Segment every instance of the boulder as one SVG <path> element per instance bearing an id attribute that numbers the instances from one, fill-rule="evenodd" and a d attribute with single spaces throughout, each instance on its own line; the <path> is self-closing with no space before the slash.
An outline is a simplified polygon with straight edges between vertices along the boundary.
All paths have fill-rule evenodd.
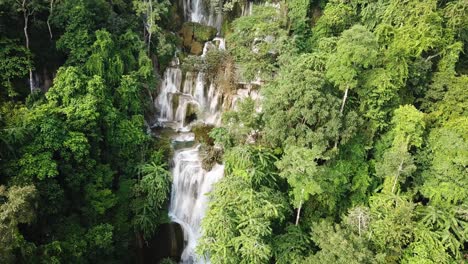
<path id="1" fill-rule="evenodd" d="M 195 55 L 200 55 L 202 52 L 204 43 L 211 40 L 216 36 L 217 32 L 216 28 L 208 26 L 203 25 L 199 23 L 191 22 L 187 22 L 183 24 L 182 28 L 179 33 L 180 33 L 183 43 L 184 47 L 188 50 Z"/>
<path id="2" fill-rule="evenodd" d="M 197 41 L 196 41 L 192 42 L 192 43 L 190 47 L 190 53 L 194 55 L 198 55 L 197 56 L 202 54 L 203 52 L 203 44 Z"/>

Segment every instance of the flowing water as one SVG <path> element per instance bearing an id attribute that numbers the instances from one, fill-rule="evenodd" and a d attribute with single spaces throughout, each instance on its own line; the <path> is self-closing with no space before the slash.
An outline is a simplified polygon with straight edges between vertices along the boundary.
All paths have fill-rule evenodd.
<path id="1" fill-rule="evenodd" d="M 204 263 L 209 263 L 209 260 L 199 257 L 195 252 L 197 242 L 201 235 L 201 229 L 200 224 L 207 208 L 208 200 L 207 193 L 211 191 L 213 184 L 223 177 L 224 165 L 216 164 L 210 171 L 206 171 L 202 168 L 199 145 L 194 146 L 194 135 L 191 131 L 191 125 L 202 123 L 217 126 L 220 122 L 222 109 L 232 109 L 240 99 L 249 96 L 255 99 L 258 95 L 249 84 L 244 85 L 244 89 L 238 89 L 235 94 L 227 96 L 222 94 L 220 89 L 213 83 L 208 82 L 204 72 L 189 72 L 183 73 L 180 67 L 180 63 L 176 57 L 165 71 L 158 95 L 155 101 L 155 105 L 159 112 L 156 125 L 174 130 L 176 132 L 172 139 L 175 146 L 183 146 L 177 149 L 173 158 L 173 179 L 169 211 L 169 215 L 173 222 L 180 224 L 184 233 L 185 246 L 181 258 L 181 264 Z M 217 14 L 213 11 L 207 11 L 202 0 L 184 0 L 184 9 L 186 21 L 196 22 L 215 27 L 220 30 L 222 19 L 221 14 Z M 210 49 L 225 50 L 225 42 L 223 38 L 217 37 L 211 41 L 205 43 L 201 57 L 205 56 Z M 251 4 L 244 12 L 248 14 L 251 10 Z"/>
<path id="2" fill-rule="evenodd" d="M 215 8 L 208 8 L 211 10 L 206 10 L 206 0 L 184 0 L 184 12 L 186 21 L 196 22 L 214 27 L 220 30 L 222 23 L 222 14 L 215 12 Z"/>
<path id="3" fill-rule="evenodd" d="M 155 102 L 160 112 L 158 120 L 160 126 L 173 128 L 177 132 L 172 141 L 184 146 L 195 141 L 194 134 L 190 132 L 192 123 L 202 123 L 214 125 L 219 123 L 221 112 L 221 103 L 222 97 L 213 84 L 206 84 L 204 73 L 197 73 L 187 72 L 184 79 L 179 66 L 175 64 L 166 70 L 159 95 Z M 174 165 L 172 170 L 173 178 L 169 214 L 171 219 L 182 226 L 186 245 L 181 257 L 181 263 L 207 263 L 202 259 L 198 258 L 194 251 L 198 240 L 201 235 L 200 223 L 205 213 L 207 205 L 207 194 L 211 189 L 214 183 L 223 176 L 224 166 L 218 164 L 213 167 L 211 171 L 205 171 L 202 167 L 199 150 L 200 145 L 193 147 L 176 150 L 173 160 Z M 195 117 L 187 119 L 192 112 L 196 113 Z"/>
<path id="4" fill-rule="evenodd" d="M 164 74 L 158 97 L 154 102 L 159 112 L 157 120 L 159 126 L 171 128 L 177 132 L 173 137 L 173 142 L 183 146 L 190 146 L 194 141 L 194 135 L 190 131 L 193 123 L 203 123 L 213 125 L 219 124 L 221 115 L 223 97 L 219 89 L 213 84 L 208 83 L 204 73 L 188 72 L 184 74 L 180 68 L 180 62 L 175 58 Z M 177 150 L 173 158 L 174 165 L 172 170 L 173 178 L 169 211 L 169 215 L 172 220 L 182 226 L 184 234 L 185 247 L 181 257 L 181 263 L 208 263 L 208 260 L 198 257 L 195 253 L 197 242 L 201 234 L 200 223 L 206 211 L 208 199 L 206 195 L 212 188 L 213 184 L 223 177 L 224 165 L 217 164 L 209 171 L 205 171 L 202 167 L 199 146 L 187 147 Z M 186 20 L 196 22 L 215 27 L 219 29 L 221 25 L 221 16 L 204 10 L 203 0 L 184 0 L 184 7 Z M 215 37 L 214 41 L 206 42 L 201 56 L 205 56 L 210 49 L 225 49 L 224 39 Z"/>

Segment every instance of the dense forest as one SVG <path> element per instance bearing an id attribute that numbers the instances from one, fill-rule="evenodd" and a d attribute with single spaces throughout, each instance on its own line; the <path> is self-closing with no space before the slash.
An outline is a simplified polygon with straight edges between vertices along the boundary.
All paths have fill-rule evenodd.
<path id="1" fill-rule="evenodd" d="M 292 263 L 465 263 L 468 259 L 468 1 L 462 0 L 65 0 L 0 0 L 0 263 L 178 263 L 182 253 L 147 258 L 147 251 L 163 251 L 157 245 L 177 243 L 161 235 L 161 228 L 174 220 L 170 207 L 175 168 L 181 166 L 173 159 L 180 149 L 158 117 L 183 116 L 178 122 L 193 133 L 203 171 L 221 170 L 222 176 L 205 194 L 190 193 L 207 197 L 206 212 L 196 207 L 204 216 L 194 258 L 180 263 Z M 219 108 L 208 106 L 219 118 L 203 122 L 201 106 L 190 101 L 180 113 L 176 102 L 185 95 L 177 92 L 166 104 L 161 91 L 179 74 L 186 85 L 193 74 L 197 89 L 211 96 Z M 247 88 L 249 95 L 235 97 Z"/>

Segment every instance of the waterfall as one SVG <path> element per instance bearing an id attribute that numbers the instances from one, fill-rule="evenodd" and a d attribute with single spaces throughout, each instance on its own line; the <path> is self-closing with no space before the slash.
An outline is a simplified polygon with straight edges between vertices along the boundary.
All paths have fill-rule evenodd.
<path id="1" fill-rule="evenodd" d="M 173 182 L 169 215 L 173 221 L 180 224 L 184 231 L 184 239 L 187 244 L 182 254 L 182 263 L 204 263 L 205 260 L 197 257 L 195 250 L 197 242 L 201 235 L 200 224 L 207 207 L 208 198 L 206 195 L 211 189 L 213 184 L 219 180 L 223 176 L 224 166 L 217 164 L 208 172 L 202 169 L 199 154 L 199 146 L 193 148 L 180 150 L 176 153 L 174 158 L 175 164 L 173 171 Z"/>
<path id="2" fill-rule="evenodd" d="M 215 7 L 210 6 L 209 10 L 205 10 L 205 0 L 184 0 L 184 8 L 185 20 L 188 21 L 195 22 L 211 26 L 216 28 L 219 30 L 221 29 L 222 21 L 222 14 L 215 11 Z"/>
<path id="3" fill-rule="evenodd" d="M 192 72 L 187 72 L 183 80 L 179 62 L 175 59 L 167 69 L 164 74 L 163 79 L 155 105 L 159 112 L 158 122 L 164 126 L 171 127 L 180 131 L 186 131 L 190 129 L 187 123 L 188 114 L 196 115 L 197 120 L 206 124 L 218 125 L 221 117 L 222 95 L 220 90 L 212 83 L 208 85 L 205 73 L 201 72 L 196 73 Z M 224 39 L 218 37 L 211 41 L 205 42 L 202 56 L 203 58 L 210 49 L 225 49 L 225 43 Z"/>
<path id="4" fill-rule="evenodd" d="M 253 87 L 258 85 L 254 83 L 239 83 L 240 87 L 234 94 L 224 95 L 219 87 L 214 83 L 209 81 L 205 73 L 201 72 L 182 72 L 179 60 L 175 57 L 163 75 L 163 80 L 159 88 L 159 93 L 154 103 L 159 112 L 156 126 L 173 129 L 176 134 L 172 136 L 173 146 L 180 146 L 175 152 L 172 171 L 173 179 L 169 209 L 169 215 L 173 222 L 180 224 L 184 233 L 185 247 L 182 254 L 180 264 L 198 264 L 209 263 L 209 260 L 202 258 L 195 253 L 197 243 L 202 234 L 200 224 L 207 208 L 208 198 L 206 194 L 211 191 L 213 184 L 223 177 L 224 165 L 217 164 L 209 171 L 203 170 L 200 154 L 200 145 L 194 146 L 195 137 L 191 130 L 191 125 L 202 123 L 216 126 L 220 124 L 222 109 L 231 109 L 236 108 L 237 102 L 244 98 L 249 97 L 259 99 L 258 91 Z M 220 30 L 222 22 L 222 15 L 215 12 L 213 7 L 206 11 L 203 0 L 183 0 L 186 21 L 196 22 L 215 27 Z M 211 49 L 226 50 L 226 45 L 224 38 L 216 37 L 212 41 L 205 42 L 201 58 L 205 57 Z M 251 11 L 252 6 L 250 3 L 244 12 L 248 15 Z"/>
<path id="5" fill-rule="evenodd" d="M 173 138 L 173 142 L 184 143 L 195 142 L 194 134 L 189 132 L 193 123 L 202 123 L 216 125 L 220 122 L 222 102 L 222 95 L 219 88 L 213 83 L 208 84 L 204 73 L 187 72 L 184 79 L 178 62 L 174 61 L 164 74 L 162 83 L 160 87 L 159 94 L 155 101 L 155 105 L 159 110 L 158 125 L 174 129 L 177 133 Z M 205 171 L 202 167 L 199 151 L 199 146 L 177 150 L 173 158 L 174 166 L 172 170 L 173 179 L 169 212 L 171 220 L 181 225 L 184 232 L 185 248 L 181 257 L 181 263 L 206 263 L 206 260 L 199 258 L 195 253 L 197 242 L 201 235 L 200 224 L 207 207 L 207 194 L 212 188 L 213 184 L 223 176 L 224 166 L 217 164 L 209 171 Z M 205 44 L 203 57 L 210 48 L 224 48 L 224 40 L 217 37 L 218 46 L 211 42 Z M 195 113 L 194 121 L 188 118 Z"/>
<path id="6" fill-rule="evenodd" d="M 200 145 L 189 147 L 195 140 L 194 134 L 190 132 L 192 124 L 199 123 L 214 125 L 219 125 L 223 103 L 223 96 L 220 90 L 215 84 L 208 81 L 205 72 L 182 72 L 179 61 L 175 58 L 165 72 L 163 76 L 163 80 L 159 88 L 159 93 L 154 103 L 159 112 L 156 126 L 174 129 L 176 133 L 172 138 L 174 145 L 184 146 L 176 151 L 173 158 L 173 166 L 172 171 L 173 179 L 169 209 L 169 215 L 172 221 L 180 224 L 183 230 L 185 246 L 181 258 L 181 264 L 205 263 L 210 261 L 200 257 L 194 252 L 201 234 L 200 224 L 207 208 L 208 200 L 207 193 L 211 191 L 213 184 L 223 177 L 224 165 L 217 164 L 209 171 L 203 170 L 200 154 Z M 221 14 L 215 14 L 214 10 L 206 11 L 202 0 L 184 0 L 185 21 L 192 21 L 215 27 L 219 30 L 221 26 Z M 202 57 L 206 56 L 207 52 L 212 49 L 225 50 L 225 40 L 217 36 L 214 40 L 204 43 Z"/>

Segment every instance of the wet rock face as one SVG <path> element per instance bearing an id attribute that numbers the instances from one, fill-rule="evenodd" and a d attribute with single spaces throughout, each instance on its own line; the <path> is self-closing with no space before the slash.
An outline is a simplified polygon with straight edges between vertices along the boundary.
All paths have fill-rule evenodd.
<path id="1" fill-rule="evenodd" d="M 179 33 L 182 38 L 184 46 L 186 50 L 190 51 L 191 54 L 197 55 L 201 55 L 203 51 L 203 46 L 205 42 L 212 40 L 216 36 L 217 32 L 216 28 L 209 26 L 203 25 L 199 23 L 193 22 L 187 22 L 183 24 L 182 28 Z"/>
<path id="2" fill-rule="evenodd" d="M 180 261 L 181 257 L 184 247 L 184 237 L 183 233 L 182 228 L 179 224 L 175 223 L 168 223 L 160 225 L 157 232 L 148 242 L 144 247 L 144 252 L 143 263 L 159 263 L 162 259 L 169 258 L 173 259 L 175 261 Z"/>

